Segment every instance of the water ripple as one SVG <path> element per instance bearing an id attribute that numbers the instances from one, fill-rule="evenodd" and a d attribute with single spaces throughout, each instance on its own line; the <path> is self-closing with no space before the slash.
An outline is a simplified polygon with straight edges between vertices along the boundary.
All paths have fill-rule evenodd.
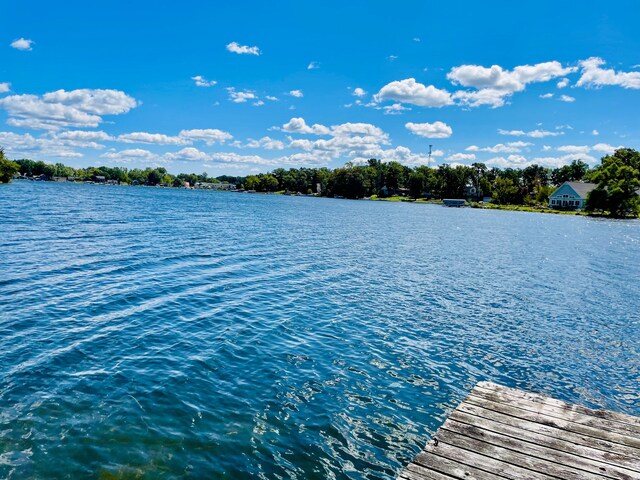
<path id="1" fill-rule="evenodd" d="M 640 223 L 413 205 L 192 191 L 17 182 L 0 188 L 0 448 L 0 478 L 393 478 L 476 382 L 483 379 L 547 393 L 561 399 L 640 415 L 640 297 L 636 291 L 640 272 Z"/>

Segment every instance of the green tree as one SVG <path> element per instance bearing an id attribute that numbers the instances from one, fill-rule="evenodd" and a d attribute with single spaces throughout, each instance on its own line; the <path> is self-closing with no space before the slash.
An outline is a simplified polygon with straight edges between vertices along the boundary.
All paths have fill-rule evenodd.
<path id="1" fill-rule="evenodd" d="M 619 218 L 629 216 L 637 217 L 640 213 L 640 197 L 638 193 L 640 186 L 640 153 L 632 149 L 618 149 L 614 154 L 603 157 L 600 164 L 591 175 L 591 179 L 599 185 L 587 196 L 586 211 L 593 211 L 608 212 L 611 216 Z"/>
<path id="2" fill-rule="evenodd" d="M 516 186 L 511 178 L 506 178 L 500 177 L 496 179 L 493 191 L 492 202 L 499 204 L 511 204 L 516 203 L 516 199 L 518 194 L 519 189 L 517 185 Z"/>
<path id="3" fill-rule="evenodd" d="M 0 183 L 10 183 L 12 176 L 20 171 L 20 165 L 17 163 L 6 159 L 4 152 L 2 148 L 0 148 Z"/>

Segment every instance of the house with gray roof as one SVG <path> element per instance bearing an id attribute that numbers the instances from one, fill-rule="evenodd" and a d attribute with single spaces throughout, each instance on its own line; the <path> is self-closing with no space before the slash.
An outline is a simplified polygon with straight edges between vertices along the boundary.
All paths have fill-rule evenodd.
<path id="1" fill-rule="evenodd" d="M 596 188 L 598 184 L 579 182 L 565 182 L 549 196 L 549 207 L 560 209 L 582 209 L 585 205 L 588 193 Z"/>

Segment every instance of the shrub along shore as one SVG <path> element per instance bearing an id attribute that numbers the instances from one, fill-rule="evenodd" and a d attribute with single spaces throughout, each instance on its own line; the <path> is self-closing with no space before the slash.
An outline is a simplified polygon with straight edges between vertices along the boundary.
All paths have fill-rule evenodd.
<path id="1" fill-rule="evenodd" d="M 363 165 L 348 164 L 337 169 L 321 168 L 276 169 L 268 173 L 255 175 L 209 177 L 207 173 L 171 175 L 165 168 L 129 169 L 122 167 L 97 167 L 75 168 L 61 164 L 48 164 L 28 159 L 9 161 L 0 149 L 0 183 L 7 183 L 16 173 L 24 178 L 55 179 L 72 179 L 76 181 L 105 181 L 121 184 L 184 188 L 207 184 L 233 185 L 237 189 L 269 193 L 293 193 L 341 198 L 398 201 L 437 202 L 443 199 L 467 199 L 473 207 L 557 213 L 561 211 L 548 208 L 548 196 L 564 182 L 591 182 L 598 185 L 588 196 L 585 209 L 587 213 L 620 217 L 637 217 L 640 213 L 640 153 L 632 149 L 623 148 L 601 159 L 601 163 L 592 169 L 584 162 L 576 159 L 569 165 L 552 169 L 533 164 L 524 168 L 489 168 L 483 163 L 451 166 L 446 164 L 437 167 L 419 166 L 411 168 L 396 162 L 384 163 L 373 158 Z"/>

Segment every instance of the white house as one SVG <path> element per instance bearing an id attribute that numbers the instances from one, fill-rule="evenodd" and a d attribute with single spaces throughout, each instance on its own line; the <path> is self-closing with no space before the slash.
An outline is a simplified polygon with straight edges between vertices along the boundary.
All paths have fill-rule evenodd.
<path id="1" fill-rule="evenodd" d="M 578 182 L 565 182 L 549 196 L 549 207 L 553 208 L 572 209 L 581 209 L 585 205 L 588 193 L 597 187 L 598 184 Z"/>

